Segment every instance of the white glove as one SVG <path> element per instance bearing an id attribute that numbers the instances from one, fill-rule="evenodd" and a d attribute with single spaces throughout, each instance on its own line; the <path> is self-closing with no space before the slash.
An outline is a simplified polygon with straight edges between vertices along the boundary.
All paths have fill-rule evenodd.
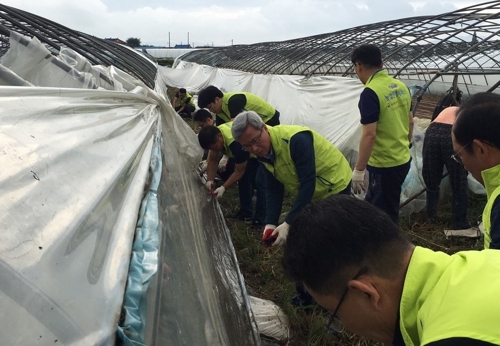
<path id="1" fill-rule="evenodd" d="M 218 167 L 218 171 L 222 173 L 226 171 L 226 168 L 228 160 L 228 156 L 224 155 L 223 156 L 219 162 Z"/>
<path id="2" fill-rule="evenodd" d="M 365 190 L 364 181 L 365 174 L 365 170 L 361 171 L 354 169 L 352 175 L 352 189 L 355 194 L 358 194 Z"/>
<path id="3" fill-rule="evenodd" d="M 215 190 L 213 194 L 218 198 L 221 198 L 223 195 L 225 191 L 225 187 L 223 186 L 221 186 Z"/>
<path id="4" fill-rule="evenodd" d="M 199 165 L 198 164 L 200 174 L 204 173 L 207 169 L 208 165 L 207 160 L 204 160 L 200 162 Z"/>
<path id="5" fill-rule="evenodd" d="M 264 241 L 272 237 L 272 233 L 276 228 L 276 226 L 271 224 L 266 224 L 263 232 L 263 236 L 262 240 Z"/>
<path id="6" fill-rule="evenodd" d="M 213 190 L 214 185 L 214 181 L 210 180 L 205 183 L 205 184 L 208 190 L 211 191 Z"/>
<path id="7" fill-rule="evenodd" d="M 274 246 L 278 245 L 279 246 L 284 245 L 285 242 L 288 234 L 289 228 L 289 224 L 286 222 L 284 222 L 280 225 L 273 231 L 272 236 L 277 236 L 277 238 L 273 245 Z"/>

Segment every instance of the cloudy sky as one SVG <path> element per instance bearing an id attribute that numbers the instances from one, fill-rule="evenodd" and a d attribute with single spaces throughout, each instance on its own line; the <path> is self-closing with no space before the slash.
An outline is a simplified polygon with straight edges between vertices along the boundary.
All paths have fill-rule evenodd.
<path id="1" fill-rule="evenodd" d="M 18 8 L 46 18 L 66 26 L 101 38 L 116 37 L 125 40 L 130 37 L 140 38 L 143 44 L 166 46 L 171 45 L 187 43 L 189 34 L 189 42 L 193 45 L 223 45 L 278 41 L 332 32 L 360 25 L 414 16 L 439 14 L 485 2 L 486 0 L 411 1 L 395 0 L 250 0 L 184 0 L 178 1 L 158 0 L 1 0 L 2 4 Z"/>

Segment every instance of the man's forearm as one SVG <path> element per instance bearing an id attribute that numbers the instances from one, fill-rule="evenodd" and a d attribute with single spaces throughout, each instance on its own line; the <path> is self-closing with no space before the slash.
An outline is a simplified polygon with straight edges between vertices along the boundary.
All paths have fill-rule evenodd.
<path id="1" fill-rule="evenodd" d="M 355 169 L 359 171 L 364 171 L 365 169 L 372 152 L 375 140 L 376 137 L 371 135 L 362 135 L 362 136 L 359 143 L 359 148 L 358 159 L 355 166 Z"/>
<path id="2" fill-rule="evenodd" d="M 209 151 L 209 153 L 207 159 L 207 181 L 214 180 L 217 172 L 217 167 L 218 163 L 217 160 L 217 156 L 214 157 L 214 155 L 212 151 Z"/>
<path id="3" fill-rule="evenodd" d="M 235 170 L 229 177 L 223 185 L 225 189 L 227 189 L 236 183 L 241 179 L 245 172 L 245 168 L 242 170 L 236 168 Z"/>

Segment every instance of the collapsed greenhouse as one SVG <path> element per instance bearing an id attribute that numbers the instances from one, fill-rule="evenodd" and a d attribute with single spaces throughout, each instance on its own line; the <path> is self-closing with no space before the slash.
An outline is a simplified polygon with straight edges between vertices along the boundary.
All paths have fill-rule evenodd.
<path id="1" fill-rule="evenodd" d="M 70 29 L 30 13 L 0 4 L 0 99 L 2 111 L 0 115 L 0 204 L 4 211 L 1 220 L 0 280 L 1 332 L 5 344 L 113 344 L 121 339 L 125 344 L 140 343 L 151 345 L 260 345 L 259 328 L 218 201 L 208 197 L 195 169 L 202 154 L 194 132 L 174 111 L 167 97 L 167 87 L 183 87 L 195 94 L 207 85 L 216 85 L 226 91 L 249 91 L 266 99 L 282 112 L 282 123 L 306 125 L 318 131 L 336 145 L 352 163 L 356 159 L 360 128 L 357 101 L 363 87 L 353 73 L 350 52 L 361 43 L 376 43 L 382 50 L 385 67 L 414 91 L 414 115 L 429 117 L 435 106 L 457 103 L 459 95 L 467 96 L 480 91 L 495 91 L 500 83 L 499 51 L 500 1 L 493 1 L 445 14 L 388 21 L 300 39 L 190 51 L 176 60 L 173 68 L 161 67 L 141 52 Z M 406 214 L 422 209 L 424 197 L 413 198 L 422 190 L 420 153 L 424 131 L 416 131 L 412 152 L 413 160 L 401 200 Z M 481 187 L 471 179 L 470 187 L 480 193 Z"/>

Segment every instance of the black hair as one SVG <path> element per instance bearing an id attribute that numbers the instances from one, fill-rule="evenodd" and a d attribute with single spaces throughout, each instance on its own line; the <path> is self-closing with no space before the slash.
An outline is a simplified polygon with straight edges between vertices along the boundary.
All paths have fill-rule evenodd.
<path id="1" fill-rule="evenodd" d="M 179 91 L 179 93 L 186 93 L 186 89 L 184 88 L 180 88 Z"/>
<path id="2" fill-rule="evenodd" d="M 223 94 L 221 90 L 216 87 L 212 85 L 211 85 L 201 90 L 198 96 L 198 107 L 200 108 L 204 108 L 209 104 L 213 102 L 214 102 L 216 97 L 222 98 Z"/>
<path id="3" fill-rule="evenodd" d="M 351 60 L 353 64 L 358 63 L 370 67 L 374 68 L 378 68 L 382 67 L 382 62 L 381 51 L 376 45 L 372 44 L 365 44 L 358 47 L 352 52 L 351 56 Z"/>
<path id="4" fill-rule="evenodd" d="M 213 118 L 212 114 L 206 109 L 202 108 L 202 109 L 197 110 L 194 114 L 193 120 L 199 122 L 205 122 L 207 118 L 208 119 Z"/>
<path id="5" fill-rule="evenodd" d="M 303 283 L 318 293 L 326 295 L 338 294 L 345 289 L 346 282 L 350 280 L 357 270 L 367 266 L 367 271 L 382 277 L 392 279 L 398 277 L 406 268 L 404 261 L 406 255 L 412 246 L 401 231 L 384 212 L 369 203 L 351 196 L 343 195 L 333 195 L 325 199 L 309 204 L 292 220 L 284 250 L 283 266 L 288 276 L 296 282 Z"/>
<path id="6" fill-rule="evenodd" d="M 217 135 L 221 133 L 221 131 L 215 126 L 206 126 L 202 128 L 198 134 L 198 140 L 200 145 L 203 149 L 208 150 L 212 144 L 213 145 L 217 140 Z"/>
<path id="7" fill-rule="evenodd" d="M 471 96 L 464 101 L 460 106 L 457 112 L 457 117 L 453 129 L 455 139 L 460 145 L 465 146 L 469 144 L 475 139 L 480 140 L 490 145 L 500 148 L 500 95 L 488 92 L 482 92 Z M 469 145 L 464 149 L 472 153 L 473 148 Z"/>

